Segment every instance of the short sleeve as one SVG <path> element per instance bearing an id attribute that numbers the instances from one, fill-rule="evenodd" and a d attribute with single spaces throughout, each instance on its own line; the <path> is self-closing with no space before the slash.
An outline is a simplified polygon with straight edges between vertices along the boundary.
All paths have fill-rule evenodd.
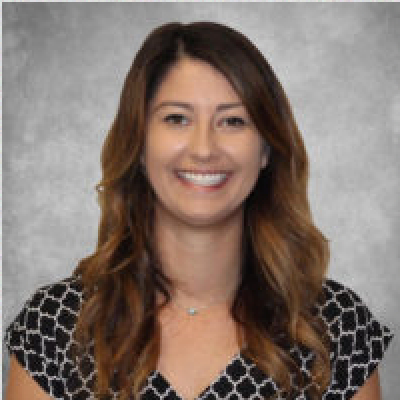
<path id="1" fill-rule="evenodd" d="M 393 336 L 389 328 L 378 321 L 358 295 L 351 290 L 336 282 L 329 280 L 326 284 L 326 302 L 321 311 L 322 316 L 328 324 L 331 341 L 331 359 L 332 377 L 331 384 L 324 398 L 328 400 L 350 399 L 368 379 L 383 358 Z"/>
<path id="2" fill-rule="evenodd" d="M 72 326 L 73 322 L 72 307 L 74 300 L 70 297 L 69 283 L 66 281 L 44 287 L 36 291 L 31 298 L 27 301 L 18 315 L 6 330 L 4 339 L 10 354 L 14 354 L 19 363 L 43 389 L 47 393 L 55 399 L 64 399 L 65 388 L 60 370 L 65 360 L 65 351 L 63 351 L 63 342 L 70 340 L 66 333 Z M 68 308 L 69 314 L 64 313 Z M 77 298 L 74 303 L 79 303 Z"/>

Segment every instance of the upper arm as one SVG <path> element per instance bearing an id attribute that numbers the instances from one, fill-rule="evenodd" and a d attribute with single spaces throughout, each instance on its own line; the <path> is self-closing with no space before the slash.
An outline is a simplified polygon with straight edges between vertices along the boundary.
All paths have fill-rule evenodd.
<path id="1" fill-rule="evenodd" d="M 19 400 L 23 399 L 42 400 L 47 400 L 52 399 L 39 385 L 27 372 L 18 362 L 15 356 L 13 354 L 11 358 L 8 382 L 6 393 L 6 400 Z"/>
<path id="2" fill-rule="evenodd" d="M 365 383 L 359 390 L 352 398 L 352 400 L 382 400 L 381 394 L 381 390 L 379 378 L 378 367 L 375 370 Z"/>

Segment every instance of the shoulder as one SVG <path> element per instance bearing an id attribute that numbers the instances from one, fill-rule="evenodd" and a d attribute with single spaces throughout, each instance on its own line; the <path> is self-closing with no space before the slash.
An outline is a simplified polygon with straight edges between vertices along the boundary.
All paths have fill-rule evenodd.
<path id="1" fill-rule="evenodd" d="M 72 330 L 72 326 L 81 307 L 83 295 L 81 283 L 77 277 L 69 277 L 48 285 L 38 288 L 26 302 L 22 309 L 7 331 L 9 334 L 11 329 L 17 331 L 21 329 L 39 333 L 45 337 L 55 337 L 57 328 Z"/>
<path id="2" fill-rule="evenodd" d="M 358 295 L 354 291 L 340 283 L 331 279 L 326 279 L 323 284 L 323 295 L 324 293 L 323 301 L 317 304 L 318 309 L 321 316 L 329 326 L 342 321 L 344 322 L 346 326 L 350 324 L 355 328 L 356 322 L 364 323 L 364 319 L 366 310 L 366 306 Z M 360 317 L 356 318 L 358 313 Z"/>
<path id="3" fill-rule="evenodd" d="M 380 322 L 378 320 L 357 293 L 344 285 L 331 279 L 326 279 L 323 285 L 324 298 L 317 306 L 318 314 L 325 323 L 327 327 L 331 342 L 331 354 L 332 382 L 328 392 L 345 393 L 347 398 L 356 393 L 372 373 L 383 358 L 385 352 L 393 336 L 389 328 Z"/>
<path id="4" fill-rule="evenodd" d="M 340 283 L 331 279 L 326 279 L 323 285 L 324 300 L 317 305 L 318 312 L 321 317 L 329 328 L 329 333 L 332 340 L 337 340 L 347 335 L 356 334 L 361 338 L 361 332 L 365 334 L 367 339 L 371 340 L 375 338 L 382 340 L 382 344 L 386 348 L 392 336 L 389 329 L 377 320 L 361 297 L 351 289 Z"/>
<path id="5" fill-rule="evenodd" d="M 59 321 L 66 313 L 75 315 L 79 312 L 83 297 L 83 292 L 81 283 L 78 277 L 72 276 L 42 287 L 38 289 L 27 303 L 26 306 L 30 311 L 36 311 L 50 317 L 56 317 Z"/>
<path id="6" fill-rule="evenodd" d="M 73 342 L 73 334 L 76 322 L 83 300 L 83 294 L 81 282 L 78 277 L 69 277 L 37 289 L 27 301 L 16 317 L 7 328 L 5 334 L 5 342 L 10 353 L 14 354 L 20 365 L 25 368 L 47 393 L 56 398 L 62 398 L 64 391 L 61 375 L 60 366 L 64 365 L 69 362 L 68 353 Z"/>
<path id="7" fill-rule="evenodd" d="M 386 332 L 389 332 L 388 328 L 380 324 L 373 315 L 368 307 L 358 294 L 348 287 L 332 279 L 325 279 L 323 286 L 324 300 L 317 305 L 318 311 L 320 315 L 330 329 L 330 333 L 333 338 L 347 333 L 354 332 L 360 329 L 369 328 L 369 334 L 373 336 L 378 335 L 384 336 Z"/>
<path id="8" fill-rule="evenodd" d="M 35 291 L 28 304 L 32 308 L 37 308 L 46 313 L 53 314 L 56 309 L 65 308 L 74 312 L 79 311 L 83 295 L 82 285 L 79 278 L 74 276 L 72 276 L 41 287 Z"/>

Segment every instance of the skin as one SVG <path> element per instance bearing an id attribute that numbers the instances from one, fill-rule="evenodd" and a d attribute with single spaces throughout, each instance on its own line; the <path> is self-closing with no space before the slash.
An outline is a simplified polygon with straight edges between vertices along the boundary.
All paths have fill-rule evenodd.
<path id="1" fill-rule="evenodd" d="M 23 400 L 27 399 L 36 400 L 48 400 L 52 399 L 39 385 L 29 374 L 18 362 L 13 355 L 11 358 L 7 389 L 6 392 L 6 400 Z"/>
<path id="2" fill-rule="evenodd" d="M 249 118 L 237 95 L 224 76 L 208 64 L 200 61 L 184 58 L 170 70 L 150 105 L 145 151 L 142 158 L 149 179 L 157 195 L 155 228 L 158 247 L 166 273 L 174 282 L 173 300 L 196 307 L 207 304 L 224 294 L 226 300 L 233 294 L 239 281 L 240 257 L 240 247 L 243 223 L 243 203 L 255 184 L 261 169 L 268 165 L 268 155 L 263 152 L 262 140 Z M 46 400 L 51 399 L 12 355 L 6 396 L 7 400 L 27 399 Z M 200 188 L 184 186 L 174 173 L 176 169 L 207 169 L 230 170 L 232 174 L 228 182 L 219 190 L 207 192 Z M 378 370 L 376 370 L 355 396 L 354 400 L 381 400 Z M 219 301 L 213 312 L 221 321 L 228 308 L 227 303 Z M 232 105 L 222 110 L 221 105 Z M 186 103 L 178 105 L 170 102 Z"/>
<path id="3" fill-rule="evenodd" d="M 243 203 L 255 184 L 261 169 L 267 165 L 267 155 L 262 148 L 263 142 L 236 93 L 223 75 L 205 62 L 183 57 L 169 72 L 159 88 L 151 104 L 143 160 L 149 180 L 157 195 L 156 210 L 156 240 L 165 271 L 175 282 L 175 299 L 181 304 L 200 305 L 209 304 L 212 299 L 224 297 L 233 292 L 239 282 L 240 260 L 240 246 L 243 222 Z M 205 192 L 202 188 L 186 187 L 175 175 L 175 170 L 205 170 L 228 170 L 233 173 L 223 188 L 212 192 Z"/>

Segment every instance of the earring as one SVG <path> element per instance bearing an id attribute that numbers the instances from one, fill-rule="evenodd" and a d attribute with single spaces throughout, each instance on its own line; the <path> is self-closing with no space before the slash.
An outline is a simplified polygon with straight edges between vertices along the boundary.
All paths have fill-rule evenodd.
<path id="1" fill-rule="evenodd" d="M 270 147 L 265 139 L 263 139 L 263 147 L 262 149 L 263 155 L 261 156 L 266 158 L 265 163 L 265 165 L 261 167 L 261 169 L 265 169 L 267 167 L 270 156 Z"/>
<path id="2" fill-rule="evenodd" d="M 266 140 L 264 140 L 263 145 L 263 150 L 266 154 L 268 157 L 270 154 L 270 147 Z"/>
<path id="3" fill-rule="evenodd" d="M 144 175 L 146 175 L 146 168 L 144 159 L 144 155 L 142 154 L 141 153 L 140 160 L 140 168 Z"/>

